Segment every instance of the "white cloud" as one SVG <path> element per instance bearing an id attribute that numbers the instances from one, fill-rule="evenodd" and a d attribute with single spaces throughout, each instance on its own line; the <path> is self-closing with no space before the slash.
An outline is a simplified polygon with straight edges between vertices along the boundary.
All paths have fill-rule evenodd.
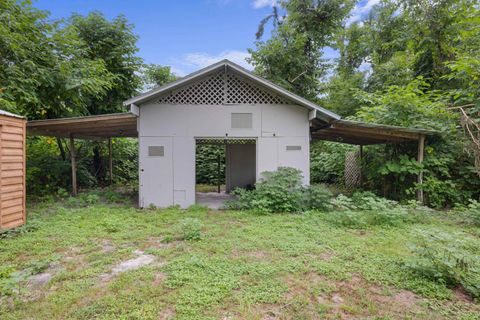
<path id="1" fill-rule="evenodd" d="M 253 7 L 256 9 L 260 9 L 266 7 L 272 7 L 278 2 L 275 0 L 254 0 L 253 3 Z"/>
<path id="2" fill-rule="evenodd" d="M 182 71 L 188 68 L 188 72 L 196 71 L 197 70 L 208 66 L 222 60 L 227 59 L 251 71 L 252 67 L 245 59 L 251 55 L 248 52 L 231 50 L 223 51 L 216 55 L 201 52 L 191 53 L 184 54 L 180 59 L 176 59 L 173 64 L 172 69 L 174 72 L 181 76 L 186 74 Z"/>
<path id="3" fill-rule="evenodd" d="M 367 1 L 360 4 L 355 5 L 354 9 L 350 12 L 351 16 L 347 19 L 347 25 L 349 25 L 352 23 L 361 21 L 370 11 L 374 6 L 380 3 L 380 0 L 367 0 Z"/>

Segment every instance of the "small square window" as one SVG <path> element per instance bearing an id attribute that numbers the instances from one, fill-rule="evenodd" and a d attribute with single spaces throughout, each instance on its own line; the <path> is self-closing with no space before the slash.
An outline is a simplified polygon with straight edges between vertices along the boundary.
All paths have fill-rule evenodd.
<path id="1" fill-rule="evenodd" d="M 164 146 L 149 146 L 148 149 L 148 156 L 154 156 L 163 157 L 164 155 Z"/>
<path id="2" fill-rule="evenodd" d="M 253 117 L 252 113 L 232 113 L 231 116 L 231 128 L 234 129 L 242 129 L 240 128 L 247 129 L 251 129 L 253 126 Z"/>

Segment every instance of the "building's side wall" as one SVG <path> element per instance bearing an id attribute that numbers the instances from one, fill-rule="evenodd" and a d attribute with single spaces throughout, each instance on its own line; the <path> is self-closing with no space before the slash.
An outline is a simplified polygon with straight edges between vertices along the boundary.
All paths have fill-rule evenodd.
<path id="1" fill-rule="evenodd" d="M 0 228 L 10 228 L 22 225 L 26 222 L 25 191 L 25 147 L 26 121 L 23 119 L 4 116 L 0 115 Z"/>
<path id="2" fill-rule="evenodd" d="M 195 138 L 210 137 L 221 137 L 256 138 L 256 173 L 257 179 L 261 177 L 261 173 L 268 170 L 274 170 L 280 166 L 291 166 L 302 170 L 305 184 L 309 184 L 309 131 L 308 110 L 302 107 L 294 105 L 214 105 L 210 106 L 190 105 L 161 105 L 154 103 L 147 103 L 140 106 L 139 128 L 140 168 L 140 205 L 145 207 L 151 204 L 162 206 L 177 204 L 186 207 L 195 203 Z M 164 157 L 172 159 L 172 167 L 162 165 L 163 159 L 148 156 L 148 145 L 154 143 L 160 143 L 165 138 L 171 138 L 172 144 L 171 148 L 165 148 Z M 251 128 L 232 128 L 232 113 L 252 113 L 252 118 Z M 173 172 L 172 178 L 165 174 L 165 169 Z M 287 150 L 287 146 L 294 146 L 293 150 Z M 165 192 L 166 188 L 173 192 Z"/>

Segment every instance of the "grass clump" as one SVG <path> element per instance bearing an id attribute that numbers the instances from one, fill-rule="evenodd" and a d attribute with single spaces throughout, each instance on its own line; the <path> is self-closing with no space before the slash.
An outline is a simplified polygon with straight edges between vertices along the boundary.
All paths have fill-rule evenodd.
<path id="1" fill-rule="evenodd" d="M 202 239 L 202 229 L 203 225 L 199 219 L 193 218 L 186 218 L 181 220 L 176 228 L 176 233 L 179 240 L 196 241 Z"/>

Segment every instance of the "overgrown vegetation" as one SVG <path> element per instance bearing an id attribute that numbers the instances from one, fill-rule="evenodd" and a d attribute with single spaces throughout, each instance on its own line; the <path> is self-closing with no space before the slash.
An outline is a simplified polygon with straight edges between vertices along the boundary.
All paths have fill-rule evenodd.
<path id="1" fill-rule="evenodd" d="M 328 189 L 320 185 L 304 187 L 303 185 L 301 171 L 295 168 L 281 167 L 274 172 L 262 172 L 262 179 L 256 183 L 254 190 L 247 190 L 239 188 L 231 193 L 236 196 L 235 200 L 230 201 L 226 203 L 227 208 L 237 210 L 253 210 L 264 213 L 285 213 L 300 212 L 308 210 L 325 209 L 329 207 L 329 201 L 331 194 Z"/>
<path id="2" fill-rule="evenodd" d="M 303 214 L 257 214 L 253 212 L 213 211 L 196 206 L 184 211 L 177 208 L 142 210 L 133 209 L 128 194 L 114 194 L 113 190 L 105 189 L 81 194 L 82 203 L 73 203 L 67 195 L 60 195 L 53 199 L 30 207 L 28 225 L 4 234 L 0 241 L 0 319 L 102 318 L 107 319 L 130 318 L 155 319 L 161 318 L 194 319 L 213 319 L 229 317 L 250 319 L 270 317 L 300 319 L 349 317 L 354 318 L 477 319 L 480 305 L 471 299 L 478 297 L 479 239 L 478 227 L 469 222 L 463 212 L 448 212 L 429 210 L 410 204 L 406 206 L 363 192 L 350 197 L 336 196 L 329 211 L 309 211 Z M 402 219 L 360 224 L 339 223 L 335 216 L 345 213 L 358 215 L 362 219 L 370 214 L 388 212 L 399 209 L 408 210 L 408 217 L 417 217 L 414 224 Z M 151 258 L 150 263 L 124 272 L 112 274 L 112 270 L 127 261 L 138 259 L 141 252 Z"/>
<path id="3" fill-rule="evenodd" d="M 376 3 L 368 14 L 352 14 L 350 10 L 355 3 L 357 9 L 365 5 L 357 1 L 314 1 L 291 0 L 279 1 L 272 11 L 272 15 L 261 21 L 257 38 L 262 36 L 266 22 L 273 21 L 273 30 L 270 38 L 264 40 L 259 38 L 251 59 L 257 73 L 346 117 L 367 122 L 437 130 L 441 135 L 427 141 L 425 161 L 420 167 L 416 162 L 417 143 L 366 147 L 364 151 L 364 187 L 393 199 L 400 200 L 413 199 L 417 188 L 415 176 L 422 169 L 425 176 L 423 188 L 428 205 L 436 208 L 453 206 L 480 197 L 479 86 L 479 71 L 480 33 L 478 28 L 480 13 L 477 1 L 467 0 L 429 1 L 387 0 Z M 345 147 L 319 142 L 312 147 L 312 181 L 318 183 L 342 183 Z M 322 59 L 329 48 L 337 49 L 340 55 L 335 59 Z"/>

